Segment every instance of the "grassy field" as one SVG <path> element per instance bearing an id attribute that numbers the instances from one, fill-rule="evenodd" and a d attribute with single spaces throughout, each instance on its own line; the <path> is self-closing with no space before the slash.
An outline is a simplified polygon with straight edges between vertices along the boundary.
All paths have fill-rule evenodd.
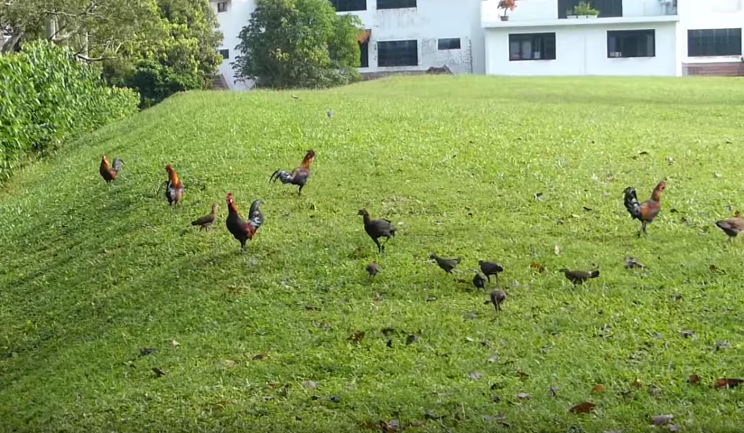
<path id="1" fill-rule="evenodd" d="M 669 79 L 420 77 L 381 80 L 323 92 L 191 93 L 174 97 L 156 107 L 69 145 L 63 153 L 19 172 L 0 194 L 0 431 L 169 431 L 382 431 L 381 420 L 389 431 L 452 432 L 484 431 L 543 432 L 661 431 L 710 432 L 741 431 L 744 388 L 715 389 L 717 378 L 744 378 L 743 239 L 731 245 L 713 222 L 744 209 L 741 151 L 744 146 L 744 81 L 733 79 Z M 225 227 L 225 194 L 231 190 L 244 216 L 253 199 L 262 198 L 265 223 L 243 254 Z M 662 178 L 667 182 L 660 215 L 643 238 L 622 204 L 622 189 L 632 185 L 644 201 Z M 500 315 L 470 283 L 479 259 L 496 260 L 506 268 L 499 282 L 509 296 Z M 299 198 L 295 187 L 267 182 L 274 169 L 294 169 L 310 147 L 317 152 L 310 181 Z M 357 211 L 392 220 L 400 229 L 380 257 Z M 171 209 L 157 188 L 171 162 L 187 187 L 180 207 Z M 101 154 L 125 160 L 121 176 L 107 186 L 97 172 Z M 574 288 L 558 270 L 563 267 L 602 271 L 599 278 Z M 220 204 L 214 230 L 202 233 L 188 223 Z M 428 262 L 430 253 L 463 259 L 453 276 Z M 586 401 L 596 405 L 590 414 L 573 414 L 568 409 Z M 628 255 L 647 265 L 647 270 L 625 270 Z M 370 282 L 364 268 L 375 259 L 381 272 Z M 674 415 L 668 426 L 653 426 L 651 416 Z M 359 342 L 349 338 L 360 330 L 366 334 Z"/>

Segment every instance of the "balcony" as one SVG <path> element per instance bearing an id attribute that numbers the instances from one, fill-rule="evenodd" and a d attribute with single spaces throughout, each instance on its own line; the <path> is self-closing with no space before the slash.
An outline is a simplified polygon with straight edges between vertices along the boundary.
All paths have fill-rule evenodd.
<path id="1" fill-rule="evenodd" d="M 483 28 L 514 27 L 531 27 L 624 24 L 636 23 L 671 22 L 678 21 L 676 0 L 590 0 L 595 9 L 599 10 L 599 17 L 569 17 L 569 12 L 581 0 L 518 0 L 515 10 L 507 12 L 508 20 L 502 20 L 503 10 L 498 9 L 498 0 L 484 0 L 481 5 L 481 22 Z"/>

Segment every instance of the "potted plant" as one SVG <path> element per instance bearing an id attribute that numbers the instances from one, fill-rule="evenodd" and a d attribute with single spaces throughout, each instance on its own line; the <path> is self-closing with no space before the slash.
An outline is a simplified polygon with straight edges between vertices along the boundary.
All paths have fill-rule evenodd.
<path id="1" fill-rule="evenodd" d="M 567 18 L 570 19 L 576 19 L 579 17 L 574 13 L 573 9 L 568 9 L 566 12 Z"/>
<path id="2" fill-rule="evenodd" d="M 574 7 L 574 14 L 581 18 L 597 18 L 599 11 L 591 6 L 591 4 L 585 1 L 582 1 Z"/>
<path id="3" fill-rule="evenodd" d="M 511 10 L 512 11 L 515 9 L 516 5 L 516 0 L 500 0 L 498 4 L 498 9 L 504 9 L 504 13 L 501 17 L 500 15 L 501 21 L 508 21 L 507 11 Z"/>

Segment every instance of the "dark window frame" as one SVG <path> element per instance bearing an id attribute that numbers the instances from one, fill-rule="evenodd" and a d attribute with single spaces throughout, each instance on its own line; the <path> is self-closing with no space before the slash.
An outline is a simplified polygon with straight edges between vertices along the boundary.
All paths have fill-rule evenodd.
<path id="1" fill-rule="evenodd" d="M 606 35 L 607 41 L 607 58 L 648 58 L 655 57 L 656 42 L 654 29 L 642 29 L 638 30 L 608 30 Z M 652 41 L 650 53 L 644 53 L 649 35 Z M 618 56 L 613 56 L 612 53 L 622 53 Z"/>
<path id="2" fill-rule="evenodd" d="M 367 4 L 366 0 L 329 0 L 332 5 L 337 12 L 344 12 L 363 11 L 367 11 Z"/>
<path id="3" fill-rule="evenodd" d="M 217 3 L 217 12 L 219 13 L 223 13 L 228 11 L 228 1 L 221 1 Z M 224 9 L 220 9 L 223 7 L 224 7 Z"/>
<path id="4" fill-rule="evenodd" d="M 360 49 L 360 68 L 365 68 L 369 67 L 369 40 L 368 40 L 363 43 L 359 43 Z"/>
<path id="5" fill-rule="evenodd" d="M 230 57 L 229 49 L 222 49 L 218 50 L 219 54 L 224 58 L 222 59 L 229 59 Z"/>
<path id="6" fill-rule="evenodd" d="M 377 46 L 378 67 L 392 67 L 415 66 L 419 66 L 418 51 L 418 40 L 412 39 L 408 40 L 378 41 Z M 401 63 L 394 63 L 394 61 L 402 59 Z M 407 50 L 410 52 L 405 52 Z"/>
<path id="7" fill-rule="evenodd" d="M 417 8 L 417 0 L 377 0 L 377 9 L 380 10 L 398 9 L 409 8 Z"/>
<path id="8" fill-rule="evenodd" d="M 542 32 L 540 33 L 521 33 L 509 34 L 508 42 L 509 56 L 509 61 L 538 61 L 557 60 L 556 37 L 556 32 Z M 540 49 L 540 58 L 534 58 L 533 55 L 535 51 L 533 47 L 529 57 L 524 56 L 522 52 L 523 47 L 522 42 L 529 40 L 532 47 L 538 46 Z M 512 48 L 514 43 L 519 43 L 519 56 L 516 56 Z"/>
<path id="9" fill-rule="evenodd" d="M 593 8 L 599 10 L 599 17 L 623 17 L 623 13 L 622 0 L 558 0 L 557 5 L 558 19 L 566 19 L 568 14 L 567 10 L 573 10 L 575 6 L 582 1 L 587 1 L 591 4 Z"/>
<path id="10" fill-rule="evenodd" d="M 688 48 L 687 53 L 688 57 L 713 57 L 736 56 L 742 56 L 742 28 L 725 28 L 721 29 L 688 29 Z M 722 42 L 722 44 L 716 45 Z"/>
<path id="11" fill-rule="evenodd" d="M 454 50 L 461 49 L 461 38 L 442 38 L 438 40 L 438 50 Z"/>

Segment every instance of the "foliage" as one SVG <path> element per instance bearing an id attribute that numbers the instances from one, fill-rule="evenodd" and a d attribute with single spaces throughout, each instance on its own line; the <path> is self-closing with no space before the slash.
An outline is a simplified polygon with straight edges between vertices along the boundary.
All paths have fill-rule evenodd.
<path id="1" fill-rule="evenodd" d="M 320 88 L 350 83 L 361 78 L 356 70 L 360 63 L 360 52 L 357 39 L 363 29 L 359 17 L 351 15 L 336 15 L 334 7 L 326 0 L 258 0 L 256 9 L 251 16 L 249 24 L 242 29 L 239 36 L 240 42 L 237 48 L 241 53 L 232 64 L 236 74 L 244 80 L 254 80 L 257 87 L 286 88 Z"/>
<path id="2" fill-rule="evenodd" d="M 125 59 L 113 59 L 104 63 L 104 76 L 108 82 L 116 85 L 129 87 L 139 92 L 142 98 L 141 107 L 145 108 L 154 105 L 176 92 L 199 89 L 207 89 L 211 87 L 212 78 L 223 60 L 217 49 L 222 44 L 223 34 L 217 30 L 218 22 L 208 0 L 156 0 L 159 14 L 157 28 L 139 39 L 123 52 Z"/>
<path id="3" fill-rule="evenodd" d="M 516 0 L 500 0 L 498 5 L 497 8 L 500 9 L 504 9 L 504 16 L 506 16 L 507 12 L 507 10 L 512 11 L 516 8 Z"/>
<path id="4" fill-rule="evenodd" d="M 721 377 L 742 378 L 742 238 L 727 248 L 726 236 L 711 223 L 741 207 L 742 169 L 734 155 L 744 139 L 731 107 L 741 106 L 744 90 L 726 78 L 549 78 L 428 76 L 377 80 L 327 91 L 191 92 L 88 136 L 47 164 L 37 164 L 13 177 L 0 197 L 0 288 L 0 420 L 8 431 L 148 431 L 353 432 L 365 425 L 426 423 L 405 432 L 481 431 L 538 432 L 667 431 L 652 426 L 647 416 L 671 414 L 684 432 L 733 432 L 741 429 L 742 388 L 716 390 L 710 385 Z M 226 192 L 232 191 L 244 217 L 252 200 L 262 198 L 265 223 L 244 254 L 224 226 Z M 643 239 L 622 205 L 622 190 L 630 184 L 644 201 L 661 178 L 668 178 L 661 212 Z M 478 259 L 494 259 L 505 267 L 498 284 L 509 294 L 500 317 L 470 282 Z M 309 147 L 318 152 L 310 181 L 299 198 L 293 187 L 267 183 L 272 171 L 296 167 Z M 361 208 L 400 227 L 381 257 L 365 232 L 357 211 Z M 180 209 L 169 209 L 163 194 L 152 194 L 165 177 L 164 164 L 173 163 L 187 188 Z M 101 153 L 126 161 L 121 176 L 108 186 L 96 172 Z M 557 270 L 563 266 L 587 270 L 598 266 L 601 277 L 574 288 Z M 200 232 L 188 223 L 209 211 L 213 201 L 221 205 L 212 231 Z M 427 262 L 430 253 L 464 259 L 451 276 Z M 588 400 L 596 406 L 590 416 L 569 413 L 569 408 Z M 364 268 L 371 260 L 380 263 L 380 273 L 370 281 Z M 623 268 L 626 255 L 647 265 L 645 270 Z M 357 331 L 366 331 L 359 344 L 348 338 Z M 150 369 L 159 367 L 166 375 L 156 379 Z M 686 383 L 692 373 L 700 377 L 698 384 Z M 533 262 L 546 266 L 546 273 L 530 267 Z M 443 419 L 424 420 L 426 412 Z M 141 348 L 157 349 L 140 357 Z"/>
<path id="5" fill-rule="evenodd" d="M 32 41 L 41 38 L 53 38 L 57 43 L 66 45 L 82 56 L 95 58 L 112 56 L 131 44 L 133 40 L 151 35 L 149 30 L 153 28 L 156 10 L 154 0 L 6 0 L 0 3 L 0 28 L 6 29 L 10 37 L 0 40 L 2 52 L 14 51 L 17 47 L 16 42 Z"/>
<path id="6" fill-rule="evenodd" d="M 585 16 L 598 15 L 599 11 L 596 9 L 594 9 L 590 3 L 583 1 L 575 6 L 573 11 L 575 15 L 581 16 Z"/>
<path id="7" fill-rule="evenodd" d="M 91 67 L 78 61 L 70 51 L 56 46 L 49 42 L 42 40 L 24 44 L 22 52 L 0 56 L 0 179 L 6 179 L 29 151 L 42 154 L 60 144 L 113 121 L 124 117 L 136 111 L 137 94 L 128 89 L 110 88 L 103 85 Z"/>

